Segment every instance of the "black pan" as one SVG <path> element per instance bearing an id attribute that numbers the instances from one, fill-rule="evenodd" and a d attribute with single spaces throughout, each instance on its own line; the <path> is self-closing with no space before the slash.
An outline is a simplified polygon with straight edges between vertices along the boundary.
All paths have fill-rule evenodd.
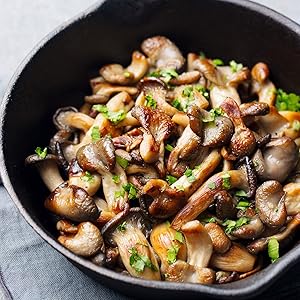
<path id="1" fill-rule="evenodd" d="M 184 53 L 201 50 L 213 57 L 221 58 L 226 61 L 233 59 L 250 66 L 259 61 L 263 61 L 271 65 L 272 77 L 277 86 L 300 93 L 299 77 L 300 63 L 300 26 L 271 10 L 248 1 L 196 0 L 144 0 L 110 0 L 92 7 L 66 24 L 62 25 L 44 39 L 27 57 L 16 72 L 4 97 L 1 109 L 1 141 L 0 164 L 3 182 L 11 197 L 26 220 L 51 246 L 64 255 L 86 273 L 108 286 L 125 294 L 147 298 L 168 298 L 173 299 L 210 296 L 216 298 L 231 298 L 240 299 L 252 296 L 261 292 L 300 259 L 300 245 L 296 246 L 282 257 L 279 261 L 247 279 L 225 285 L 213 286 L 146 281 L 121 275 L 110 270 L 99 267 L 84 259 L 74 255 L 56 242 L 55 231 L 48 214 L 43 207 L 43 201 L 48 193 L 37 174 L 24 168 L 24 158 L 38 146 L 46 145 L 54 130 L 51 119 L 54 112 L 58 107 L 70 105 L 81 105 L 84 94 L 89 94 L 88 80 L 97 74 L 97 68 L 105 63 L 118 62 L 127 65 L 133 50 L 138 48 L 144 38 L 158 34 L 165 35 L 175 42 Z"/>

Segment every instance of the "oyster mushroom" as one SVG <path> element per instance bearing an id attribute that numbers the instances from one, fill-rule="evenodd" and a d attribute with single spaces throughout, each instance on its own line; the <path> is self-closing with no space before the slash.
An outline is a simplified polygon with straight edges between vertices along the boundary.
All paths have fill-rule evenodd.
<path id="1" fill-rule="evenodd" d="M 103 66 L 100 70 L 101 75 L 106 81 L 110 83 L 123 85 L 132 84 L 140 80 L 144 76 L 148 69 L 148 62 L 146 58 L 143 54 L 138 51 L 134 51 L 132 55 L 132 60 L 130 65 L 125 69 L 119 64 L 111 64 Z"/>
<path id="2" fill-rule="evenodd" d="M 232 243 L 232 245 L 228 251 L 222 254 L 214 253 L 211 258 L 210 262 L 210 266 L 224 271 L 247 272 L 251 271 L 254 268 L 256 260 L 256 256 L 249 253 L 246 248 L 241 245 L 236 243 Z"/>
<path id="3" fill-rule="evenodd" d="M 103 239 L 100 230 L 96 226 L 89 222 L 81 222 L 77 227 L 77 232 L 73 233 L 67 232 L 67 235 L 62 235 L 58 237 L 58 241 L 65 247 L 69 250 L 76 254 L 81 256 L 88 257 L 92 256 L 98 253 L 103 245 Z"/>
<path id="4" fill-rule="evenodd" d="M 255 199 L 255 205 L 257 209 L 259 217 L 264 224 L 271 227 L 281 227 L 285 223 L 287 215 L 285 205 L 285 195 L 282 187 L 279 182 L 274 180 L 270 180 L 265 182 L 257 188 Z"/>
<path id="5" fill-rule="evenodd" d="M 297 229 L 300 224 L 300 214 L 296 214 L 290 222 L 289 222 L 284 230 L 274 235 L 269 235 L 271 236 L 261 238 L 254 241 L 247 246 L 248 251 L 251 253 L 256 254 L 266 249 L 268 245 L 269 240 L 272 239 L 276 239 L 279 243 L 287 238 Z"/>
<path id="6" fill-rule="evenodd" d="M 152 201 L 148 208 L 148 211 L 150 215 L 156 218 L 167 218 L 177 213 L 179 209 L 181 209 L 185 204 L 185 196 L 184 192 L 172 188 L 164 181 L 160 179 L 150 179 L 143 188 L 143 192 L 144 196 L 151 197 Z"/>
<path id="7" fill-rule="evenodd" d="M 69 106 L 70 107 L 63 107 L 58 109 L 55 113 L 53 117 L 53 122 L 58 130 L 61 130 L 72 131 L 72 129 L 79 129 L 83 131 L 83 132 L 87 132 L 94 122 L 94 119 L 83 113 L 77 111 L 77 109 L 73 107 Z"/>
<path id="8" fill-rule="evenodd" d="M 155 109 L 154 110 L 148 107 L 137 106 L 132 109 L 132 114 L 140 123 L 145 130 L 145 132 L 143 136 L 143 140 L 140 145 L 140 152 L 141 156 L 146 163 L 153 163 L 159 161 L 159 164 L 161 164 L 161 169 L 165 169 L 163 167 L 164 163 L 163 159 L 164 155 L 164 142 L 171 134 L 175 128 L 175 124 L 171 121 L 170 117 L 163 112 L 159 110 Z"/>
<path id="9" fill-rule="evenodd" d="M 222 102 L 221 107 L 226 113 L 229 117 L 234 125 L 235 131 L 232 137 L 228 148 L 225 154 L 225 158 L 231 160 L 235 160 L 240 157 L 251 154 L 254 150 L 256 145 L 256 141 L 255 137 L 253 133 L 250 129 L 246 127 L 242 119 L 242 116 L 239 107 L 235 101 L 231 98 L 227 98 Z"/>
<path id="10" fill-rule="evenodd" d="M 165 222 L 155 226 L 152 231 L 150 237 L 151 244 L 154 250 L 160 258 L 161 264 L 160 270 L 164 275 L 169 266 L 179 260 L 186 261 L 187 251 L 184 239 L 182 233 L 178 232 L 171 228 L 169 223 Z"/>
<path id="11" fill-rule="evenodd" d="M 235 87 L 229 86 L 224 87 L 220 86 L 213 86 L 210 91 L 210 100 L 212 108 L 216 108 L 220 107 L 224 100 L 229 97 L 230 98 L 234 99 L 234 100 L 239 106 L 241 103 L 240 97 Z"/>
<path id="12" fill-rule="evenodd" d="M 59 171 L 57 163 L 57 158 L 56 156 L 52 154 L 48 154 L 43 158 L 36 154 L 35 154 L 28 156 L 25 160 L 25 164 L 28 165 L 33 165 L 37 168 L 38 172 L 44 183 L 50 191 L 51 193 L 57 187 L 63 183 L 64 181 Z"/>
<path id="13" fill-rule="evenodd" d="M 160 280 L 160 274 L 158 264 L 153 250 L 146 238 L 145 234 L 149 233 L 150 227 L 145 216 L 139 208 L 133 208 L 128 211 L 125 211 L 117 215 L 102 228 L 102 234 L 107 243 L 118 246 L 119 252 L 123 263 L 126 269 L 132 276 L 147 279 L 156 280 Z"/>
<path id="14" fill-rule="evenodd" d="M 267 143 L 262 150 L 258 149 L 255 153 L 252 159 L 257 173 L 260 179 L 265 180 L 276 180 L 280 182 L 284 182 L 291 172 L 295 167 L 297 163 L 298 157 L 298 149 L 295 143 L 291 138 L 287 137 L 282 137 L 280 138 L 272 139 L 271 142 Z"/>
<path id="15" fill-rule="evenodd" d="M 235 217 L 237 212 L 236 205 L 236 204 L 232 196 L 225 190 L 221 190 L 221 191 L 215 194 L 214 198 L 216 209 L 216 215 L 218 218 L 223 220 L 227 218 L 230 219 Z"/>
<path id="16" fill-rule="evenodd" d="M 149 58 L 150 65 L 155 67 L 155 68 L 163 70 L 164 69 L 173 69 L 177 70 L 181 68 L 185 61 L 180 51 L 175 44 L 170 41 L 170 40 L 163 36 L 156 36 L 145 39 L 142 43 L 141 49 Z"/>
<path id="17" fill-rule="evenodd" d="M 204 226 L 207 232 L 211 239 L 213 247 L 214 252 L 219 253 L 224 253 L 228 251 L 231 246 L 231 242 L 227 235 L 225 233 L 221 226 L 215 223 L 208 223 Z"/>
<path id="18" fill-rule="evenodd" d="M 143 138 L 143 131 L 139 128 L 135 128 L 125 134 L 113 138 L 113 143 L 115 148 L 117 149 L 122 148 L 120 149 L 124 149 L 128 152 L 139 146 Z"/>
<path id="19" fill-rule="evenodd" d="M 213 203 L 215 195 L 222 190 L 227 189 L 235 188 L 242 189 L 248 191 L 250 188 L 246 171 L 242 169 L 238 170 L 230 170 L 225 172 L 221 172 L 216 174 L 211 177 L 194 193 L 190 197 L 187 201 L 187 204 L 179 211 L 175 217 L 172 222 L 172 227 L 177 230 L 181 228 L 183 224 L 189 221 L 193 220 Z"/>
<path id="20" fill-rule="evenodd" d="M 117 213 L 123 210 L 127 202 L 128 198 L 127 192 L 124 190 L 123 186 L 127 184 L 127 178 L 125 172 L 121 166 L 116 162 L 116 157 L 112 139 L 105 137 L 94 143 L 88 144 L 80 148 L 77 153 L 77 160 L 80 166 L 85 170 L 92 172 L 97 172 L 101 175 L 104 195 L 107 202 L 110 211 Z M 117 176 L 119 180 L 117 182 L 113 180 L 113 175 Z"/>
<path id="21" fill-rule="evenodd" d="M 111 96 L 117 93 L 122 92 L 126 92 L 131 95 L 136 95 L 138 91 L 136 87 L 130 87 L 115 85 L 105 82 L 101 82 L 97 84 L 93 87 L 94 94 L 90 96 L 85 96 L 85 102 L 92 104 L 103 104 L 107 103 Z"/>
<path id="22" fill-rule="evenodd" d="M 168 82 L 172 85 L 179 85 L 177 86 L 189 84 L 197 82 L 200 78 L 201 77 L 201 73 L 198 71 L 190 71 L 188 72 L 184 72 L 179 75 L 178 76 L 177 78 L 173 78 Z"/>

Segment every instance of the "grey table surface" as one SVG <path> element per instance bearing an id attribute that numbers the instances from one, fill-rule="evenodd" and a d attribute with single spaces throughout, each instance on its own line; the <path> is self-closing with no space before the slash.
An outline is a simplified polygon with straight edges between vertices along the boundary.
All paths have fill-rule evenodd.
<path id="1" fill-rule="evenodd" d="M 4 188 L 0 186 L 0 300 L 5 299 L 39 300 L 46 299 L 129 299 L 105 287 L 82 273 L 61 255 L 55 251 L 35 233 L 31 227 L 21 217 Z M 9 80 L 20 62 L 33 47 L 38 42 L 49 32 L 61 23 L 67 20 L 97 1 L 93 0 L 14 0 L 0 0 L 0 100 L 4 92 Z M 293 267 L 284 278 L 274 284 L 258 298 L 260 299 L 282 299 L 286 297 L 290 299 L 300 299 L 300 264 Z M 274 9 L 300 23 L 300 0 L 256 0 L 258 2 Z"/>

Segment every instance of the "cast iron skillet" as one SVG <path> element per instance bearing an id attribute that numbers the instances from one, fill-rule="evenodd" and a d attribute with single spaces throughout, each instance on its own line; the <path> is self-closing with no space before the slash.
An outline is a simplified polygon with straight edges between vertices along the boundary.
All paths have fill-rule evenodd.
<path id="1" fill-rule="evenodd" d="M 68 23 L 64 24 L 49 35 L 28 55 L 15 74 L 4 97 L 1 109 L 1 142 L 0 165 L 3 182 L 10 195 L 23 216 L 39 235 L 86 273 L 97 279 L 102 283 L 128 295 L 154 299 L 154 297 L 175 299 L 184 297 L 245 298 L 260 293 L 292 265 L 300 260 L 300 245 L 296 246 L 277 262 L 256 274 L 244 280 L 219 286 L 208 286 L 147 281 L 121 275 L 110 270 L 99 267 L 84 259 L 74 255 L 56 242 L 55 228 L 49 220 L 49 215 L 43 207 L 43 201 L 48 193 L 37 174 L 24 167 L 24 158 L 38 146 L 46 146 L 54 130 L 51 119 L 54 112 L 58 107 L 70 105 L 81 105 L 84 94 L 89 94 L 88 80 L 97 74 L 97 69 L 105 63 L 118 62 L 126 65 L 129 61 L 133 50 L 138 48 L 144 38 L 158 34 L 165 35 L 175 42 L 183 52 L 203 50 L 212 57 L 219 57 L 228 62 L 231 58 L 250 66 L 259 61 L 263 61 L 271 65 L 272 77 L 277 86 L 300 93 L 298 78 L 300 67 L 300 26 L 271 10 L 248 1 L 200 0 L 109 0 L 95 5 Z"/>

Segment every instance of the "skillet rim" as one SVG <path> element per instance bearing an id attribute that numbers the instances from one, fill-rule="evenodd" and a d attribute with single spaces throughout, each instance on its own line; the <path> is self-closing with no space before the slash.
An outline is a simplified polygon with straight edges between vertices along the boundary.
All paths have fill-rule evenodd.
<path id="1" fill-rule="evenodd" d="M 6 115 L 6 108 L 9 102 L 13 100 L 11 93 L 14 89 L 22 75 L 23 69 L 30 63 L 32 59 L 43 47 L 47 46 L 48 41 L 64 31 L 72 24 L 80 22 L 94 13 L 105 3 L 109 2 L 109 0 L 100 0 L 85 10 L 69 20 L 63 23 L 43 38 L 29 53 L 20 64 L 9 82 L 0 107 L 0 124 L 1 128 L 0 137 L 0 174 L 4 185 L 11 198 L 25 220 L 42 238 L 56 250 L 62 254 L 72 262 L 92 272 L 116 282 L 120 281 L 128 285 L 154 289 L 158 291 L 162 290 L 166 292 L 171 291 L 197 293 L 204 296 L 228 298 L 235 297 L 241 297 L 245 298 L 259 294 L 275 281 L 278 277 L 283 275 L 293 264 L 300 260 L 300 244 L 289 251 L 277 262 L 260 271 L 252 276 L 243 280 L 223 285 L 203 285 L 187 283 L 177 283 L 158 281 L 151 281 L 122 275 L 116 272 L 103 267 L 100 267 L 85 259 L 74 254 L 62 246 L 37 224 L 26 210 L 17 196 L 8 174 L 5 162 L 3 145 L 4 141 L 4 127 Z M 295 22 L 270 8 L 260 4 L 245 0 L 214 0 L 221 4 L 226 2 L 242 8 L 270 18 L 275 22 L 285 27 L 287 31 L 295 33 L 300 38 L 300 26 Z M 243 282 L 244 287 L 239 287 L 240 282 Z M 134 0 L 126 0 L 130 2 Z"/>

